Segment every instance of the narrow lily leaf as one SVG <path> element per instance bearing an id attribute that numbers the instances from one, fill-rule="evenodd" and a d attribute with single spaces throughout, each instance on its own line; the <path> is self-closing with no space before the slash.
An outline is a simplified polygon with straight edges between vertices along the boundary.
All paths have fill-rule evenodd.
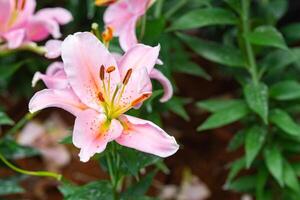
<path id="1" fill-rule="evenodd" d="M 286 49 L 288 48 L 282 35 L 275 27 L 271 26 L 262 26 L 258 27 L 252 32 L 244 36 L 247 37 L 252 44 L 264 46 L 276 47 L 282 49 Z"/>
<path id="2" fill-rule="evenodd" d="M 230 183 L 225 185 L 225 189 L 228 190 L 232 190 L 237 192 L 241 192 L 246 193 L 244 192 L 249 192 L 255 188 L 256 184 L 256 176 L 243 176 Z"/>
<path id="3" fill-rule="evenodd" d="M 245 66 L 245 61 L 244 63 L 243 57 L 239 49 L 234 48 L 229 46 L 223 46 L 217 43 L 204 40 L 194 37 L 179 33 L 177 33 L 177 36 L 181 39 L 193 50 L 199 55 L 211 61 L 231 67 L 241 67 Z"/>
<path id="4" fill-rule="evenodd" d="M 244 93 L 246 98 L 246 100 L 250 108 L 261 117 L 266 124 L 267 124 L 268 120 L 268 87 L 264 84 L 263 83 L 255 84 L 251 83 L 251 84 L 246 85 L 244 89 Z"/>
<path id="5" fill-rule="evenodd" d="M 238 99 L 232 99 L 228 100 L 224 99 L 210 99 L 208 100 L 200 101 L 196 103 L 196 106 L 201 109 L 206 110 L 213 113 L 229 107 L 243 103 L 243 101 Z"/>
<path id="6" fill-rule="evenodd" d="M 0 180 L 0 195 L 7 195 L 23 193 L 24 191 L 25 190 L 21 187 L 19 182 L 24 178 L 22 177 L 9 177 L 11 178 L 1 179 Z"/>
<path id="7" fill-rule="evenodd" d="M 265 141 L 267 133 L 266 129 L 262 128 L 264 127 L 255 126 L 253 127 L 252 127 L 246 131 L 245 149 L 246 155 L 246 164 L 247 168 L 249 168 L 262 147 Z"/>
<path id="8" fill-rule="evenodd" d="M 283 131 L 288 134 L 292 136 L 296 136 L 299 137 L 300 135 L 300 125 L 299 125 L 290 117 L 288 113 L 280 109 L 275 109 L 277 110 L 272 111 L 270 115 L 270 121 L 273 123 Z"/>
<path id="9" fill-rule="evenodd" d="M 283 159 L 281 153 L 276 146 L 268 146 L 264 151 L 264 158 L 266 165 L 272 176 L 276 179 L 278 183 L 282 186 L 284 185 L 283 180 Z"/>
<path id="10" fill-rule="evenodd" d="M 294 24 L 290 24 L 286 26 L 282 29 L 283 34 L 287 40 L 288 42 L 293 43 L 291 42 L 296 42 L 300 40 L 300 23 L 292 23 Z"/>
<path id="11" fill-rule="evenodd" d="M 0 125 L 13 125 L 14 123 L 14 121 L 10 118 L 3 112 L 0 111 Z"/>
<path id="12" fill-rule="evenodd" d="M 236 12 L 240 14 L 242 9 L 241 6 L 241 1 L 239 0 L 225 0 L 226 3 Z"/>
<path id="13" fill-rule="evenodd" d="M 227 10 L 220 8 L 203 8 L 205 9 L 199 8 L 201 9 L 196 9 L 188 12 L 178 19 L 174 21 L 173 25 L 168 29 L 171 30 L 181 30 L 197 28 L 214 25 L 233 25 L 237 23 L 237 17 L 231 12 Z"/>
<path id="14" fill-rule="evenodd" d="M 266 200 L 270 199 L 271 200 L 271 198 L 267 198 L 267 195 L 265 191 L 265 187 L 267 183 L 269 174 L 266 168 L 266 167 L 262 166 L 264 167 L 260 167 L 257 175 L 256 186 L 256 196 L 257 200 Z"/>
<path id="15" fill-rule="evenodd" d="M 282 81 L 274 85 L 270 88 L 270 97 L 275 99 L 278 100 L 292 100 L 299 99 L 300 97 L 300 85 L 297 81 L 291 80 L 287 80 L 289 81 Z"/>
<path id="16" fill-rule="evenodd" d="M 296 174 L 293 168 L 288 161 L 285 160 L 283 164 L 283 176 L 285 184 L 285 185 L 293 190 L 298 193 L 300 193 L 300 187 L 298 179 Z"/>
<path id="17" fill-rule="evenodd" d="M 242 102 L 241 103 L 231 106 L 214 113 L 200 126 L 199 126 L 197 130 L 200 131 L 216 128 L 232 123 L 241 119 L 246 116 L 249 112 L 249 110 L 246 104 Z"/>
<path id="18" fill-rule="evenodd" d="M 242 158 L 237 160 L 230 164 L 230 169 L 227 180 L 226 179 L 226 184 L 229 184 L 238 174 L 244 167 L 245 169 L 245 159 L 244 157 Z"/>
<path id="19" fill-rule="evenodd" d="M 233 151 L 239 148 L 240 147 L 241 147 L 245 140 L 246 135 L 245 130 L 242 130 L 236 133 L 235 134 L 230 141 L 227 148 L 229 152 L 230 151 Z"/>
<path id="20" fill-rule="evenodd" d="M 187 74 L 204 78 L 207 80 L 211 80 L 211 78 L 209 74 L 200 66 L 197 64 L 193 62 L 188 61 L 183 64 L 184 63 L 175 63 L 173 67 L 174 71 L 175 71 Z"/>

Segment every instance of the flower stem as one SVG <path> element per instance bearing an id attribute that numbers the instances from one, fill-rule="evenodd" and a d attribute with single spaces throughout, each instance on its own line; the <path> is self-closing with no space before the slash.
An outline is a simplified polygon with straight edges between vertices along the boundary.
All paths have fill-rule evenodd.
<path id="1" fill-rule="evenodd" d="M 39 112 L 34 112 L 36 113 L 28 113 L 21 119 L 16 123 L 18 124 L 14 124 L 16 125 L 10 129 L 6 134 L 9 135 L 15 134 L 19 129 L 23 127 L 26 123 L 36 116 Z"/>
<path id="2" fill-rule="evenodd" d="M 32 176 L 33 176 L 50 177 L 55 179 L 59 181 L 63 180 L 62 179 L 62 176 L 63 175 L 52 172 L 42 171 L 29 171 L 22 169 L 19 168 L 15 166 L 11 163 L 0 153 L 0 160 L 11 169 L 19 173 Z"/>
<path id="3" fill-rule="evenodd" d="M 246 53 L 247 60 L 248 64 L 249 72 L 251 75 L 253 81 L 256 85 L 259 81 L 258 78 L 257 67 L 255 57 L 252 46 L 250 43 L 250 42 L 247 37 L 246 37 L 250 30 L 249 17 L 249 13 L 250 1 L 248 0 L 242 0 L 242 12 L 241 16 L 242 20 L 242 30 L 243 34 L 242 37 L 244 42 Z"/>
<path id="4" fill-rule="evenodd" d="M 154 14 L 155 18 L 160 18 L 162 12 L 162 8 L 163 6 L 164 0 L 157 0 L 155 11 L 155 12 Z"/>
<path id="5" fill-rule="evenodd" d="M 113 163 L 115 155 L 114 155 L 115 153 L 114 146 L 113 149 L 111 153 L 109 151 L 106 155 L 106 159 L 108 167 L 108 169 L 109 173 L 112 186 L 114 198 L 114 200 L 119 200 L 118 191 L 117 192 L 118 179 L 117 174 L 115 172 L 113 165 Z"/>

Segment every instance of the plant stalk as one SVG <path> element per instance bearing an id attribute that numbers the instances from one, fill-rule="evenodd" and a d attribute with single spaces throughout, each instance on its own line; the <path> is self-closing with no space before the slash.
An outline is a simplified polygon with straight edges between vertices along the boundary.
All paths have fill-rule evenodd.
<path id="1" fill-rule="evenodd" d="M 36 113 L 28 113 L 19 120 L 6 134 L 8 135 L 12 135 L 14 134 L 20 129 L 29 121 L 36 116 L 39 112 L 34 112 Z"/>

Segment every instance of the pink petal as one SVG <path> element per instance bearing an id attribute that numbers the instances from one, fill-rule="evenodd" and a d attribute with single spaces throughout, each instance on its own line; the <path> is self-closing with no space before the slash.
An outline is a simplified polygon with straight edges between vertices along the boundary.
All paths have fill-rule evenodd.
<path id="1" fill-rule="evenodd" d="M 34 15 L 42 19 L 46 19 L 46 20 L 50 19 L 55 21 L 62 25 L 69 23 L 73 18 L 71 14 L 68 10 L 61 8 L 45 8 L 40 10 Z"/>
<path id="2" fill-rule="evenodd" d="M 120 32 L 119 36 L 119 40 L 121 48 L 125 51 L 125 52 L 138 43 L 138 42 L 135 29 L 136 29 L 136 25 L 138 18 L 134 18 L 130 19 Z"/>
<path id="3" fill-rule="evenodd" d="M 80 113 L 75 120 L 75 124 L 73 134 L 73 142 L 75 146 L 81 149 L 79 155 L 81 162 L 86 162 L 96 153 L 100 153 L 105 150 L 107 143 L 111 141 L 120 136 L 123 128 L 119 121 L 115 120 L 112 120 L 107 131 L 99 132 L 104 129 L 104 124 L 107 123 L 107 119 L 105 115 L 99 113 L 94 110 L 89 109 Z"/>
<path id="4" fill-rule="evenodd" d="M 26 25 L 26 21 L 33 15 L 36 7 L 36 1 L 34 0 L 26 0 L 24 8 L 20 13 L 19 11 L 18 17 L 16 21 L 14 26 L 18 26 L 17 27 L 21 26 L 25 26 Z M 23 2 L 20 0 L 18 2 L 18 6 L 20 10 Z"/>
<path id="5" fill-rule="evenodd" d="M 45 45 L 46 50 L 45 57 L 50 59 L 54 59 L 60 56 L 61 54 L 61 47 L 62 41 L 58 40 L 48 40 Z"/>
<path id="6" fill-rule="evenodd" d="M 156 80 L 160 82 L 163 87 L 164 91 L 164 95 L 163 96 L 160 100 L 161 102 L 165 102 L 169 100 L 170 100 L 173 95 L 173 90 L 172 85 L 168 78 L 162 73 L 158 70 L 157 69 L 153 69 L 150 74 L 150 78 L 156 79 Z"/>
<path id="7" fill-rule="evenodd" d="M 85 104 L 97 110 L 101 109 L 101 102 L 98 97 L 99 93 L 100 92 L 104 93 L 99 75 L 101 65 L 104 65 L 106 69 L 110 66 L 116 66 L 115 71 L 111 72 L 111 90 L 115 88 L 120 81 L 120 75 L 118 69 L 117 64 L 114 58 L 108 51 L 100 41 L 92 34 L 88 32 L 82 33 L 77 33 L 73 35 L 69 35 L 63 42 L 62 47 L 62 57 L 64 64 L 66 73 L 70 84 L 74 91 L 81 100 Z M 108 79 L 108 75 L 106 73 L 106 79 Z"/>
<path id="8" fill-rule="evenodd" d="M 23 43 L 25 38 L 25 30 L 23 29 L 17 29 L 12 31 L 11 31 L 5 34 L 4 37 L 7 41 L 8 44 L 8 48 L 13 49 L 20 47 Z"/>
<path id="9" fill-rule="evenodd" d="M 122 58 L 120 62 L 120 68 L 121 74 L 125 74 L 129 67 L 130 68 L 138 69 L 139 68 L 146 68 L 149 74 L 151 72 L 157 62 L 160 49 L 160 45 L 153 47 L 141 44 L 137 44 L 126 52 Z"/>
<path id="10" fill-rule="evenodd" d="M 37 17 L 32 17 L 28 22 L 26 27 L 27 33 L 26 31 L 27 38 L 28 40 L 33 41 L 40 41 L 45 39 L 51 34 L 54 38 L 58 38 L 62 36 L 61 35 L 59 25 L 55 20 L 51 19 L 45 19 Z"/>
<path id="11" fill-rule="evenodd" d="M 49 66 L 47 70 L 45 75 L 39 72 L 36 72 L 33 78 L 32 83 L 33 88 L 39 80 L 43 80 L 43 81 L 47 87 L 47 88 L 52 89 L 64 89 L 68 87 L 70 87 L 69 86 L 66 75 L 63 69 L 63 63 L 61 62 L 55 62 L 50 65 Z"/>
<path id="12" fill-rule="evenodd" d="M 0 26 L 0 32 L 5 31 L 3 30 L 7 23 L 10 17 L 11 11 L 11 4 L 14 2 L 10 0 L 0 0 L 0 23 L 1 21 Z"/>
<path id="13" fill-rule="evenodd" d="M 126 115 L 123 115 L 121 120 L 127 124 L 128 128 L 123 131 L 122 135 L 118 138 L 116 140 L 119 144 L 141 151 L 152 154 L 162 157 L 167 157 L 175 153 L 179 149 L 179 145 L 176 142 L 175 138 L 170 136 L 159 127 L 152 122 Z"/>
<path id="14" fill-rule="evenodd" d="M 36 93 L 31 99 L 29 103 L 29 110 L 31 113 L 50 107 L 56 107 L 61 108 L 67 111 L 76 116 L 79 112 L 87 108 L 84 104 L 82 104 L 78 98 L 73 92 L 71 89 L 58 90 L 56 89 L 45 89 Z"/>

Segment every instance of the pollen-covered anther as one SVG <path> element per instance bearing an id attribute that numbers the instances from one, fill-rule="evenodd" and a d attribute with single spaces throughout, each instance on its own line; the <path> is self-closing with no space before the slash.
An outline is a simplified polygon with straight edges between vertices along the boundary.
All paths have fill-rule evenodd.
<path id="1" fill-rule="evenodd" d="M 131 69 L 127 69 L 129 70 L 127 71 L 125 76 L 123 80 L 123 84 L 126 85 L 128 83 L 132 73 L 132 68 L 129 68 Z"/>
<path id="2" fill-rule="evenodd" d="M 115 71 L 116 67 L 115 69 L 115 66 L 111 66 L 107 68 L 106 71 L 107 73 L 111 73 L 111 72 Z"/>
<path id="3" fill-rule="evenodd" d="M 98 99 L 102 102 L 106 101 L 105 100 L 102 93 L 100 91 L 98 94 Z"/>
<path id="4" fill-rule="evenodd" d="M 115 0 L 95 0 L 95 5 L 98 6 L 105 6 L 113 3 L 117 1 Z"/>
<path id="5" fill-rule="evenodd" d="M 107 26 L 105 30 L 105 31 L 102 32 L 102 36 L 103 42 L 107 42 L 106 43 L 111 41 L 113 38 L 113 28 L 109 26 Z"/>
<path id="6" fill-rule="evenodd" d="M 100 70 L 100 79 L 103 80 L 104 80 L 105 74 L 105 69 L 104 65 L 101 65 Z"/>
<path id="7" fill-rule="evenodd" d="M 147 94 L 143 94 L 138 98 L 133 101 L 132 100 L 131 106 L 133 106 L 133 107 L 137 105 L 147 99 L 151 96 L 151 93 L 145 93 Z"/>

